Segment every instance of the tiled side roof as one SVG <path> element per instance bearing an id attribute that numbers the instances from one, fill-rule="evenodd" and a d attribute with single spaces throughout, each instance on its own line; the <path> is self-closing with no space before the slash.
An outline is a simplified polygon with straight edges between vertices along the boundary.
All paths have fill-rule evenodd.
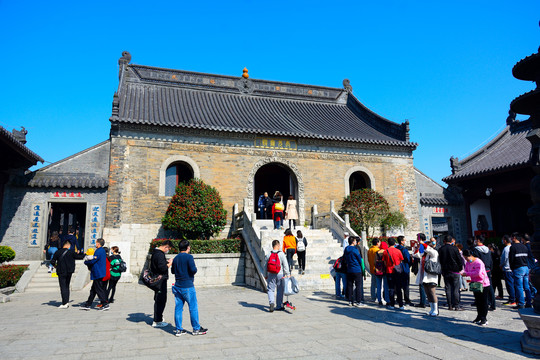
<path id="1" fill-rule="evenodd" d="M 27 147 L 16 139 L 14 135 L 3 127 L 0 125 L 0 139 L 9 146 L 21 154 L 35 165 L 38 161 L 43 163 L 44 161 L 40 156 L 32 151 Z"/>
<path id="2" fill-rule="evenodd" d="M 66 188 L 108 188 L 108 178 L 97 176 L 94 174 L 85 174 L 81 173 L 73 174 L 44 174 L 36 173 L 25 185 L 32 187 L 43 187 Z"/>
<path id="3" fill-rule="evenodd" d="M 416 144 L 409 142 L 404 126 L 387 120 L 370 111 L 350 94 L 342 89 L 237 78 L 233 77 L 129 65 L 127 74 L 120 84 L 117 116 L 114 110 L 111 122 L 117 122 L 257 134 L 265 136 L 282 136 L 358 142 L 362 143 L 401 146 L 415 148 Z"/>
<path id="4" fill-rule="evenodd" d="M 428 197 L 420 197 L 420 202 L 422 205 L 433 206 L 442 206 L 455 205 L 459 205 L 460 203 L 461 202 L 452 199 L 442 198 L 434 197 L 436 198 Z"/>
<path id="5" fill-rule="evenodd" d="M 489 143 L 477 152 L 463 160 L 457 162 L 454 167 L 453 174 L 442 179 L 448 183 L 467 178 L 487 174 L 493 172 L 506 170 L 518 167 L 525 166 L 529 163 L 529 156 L 531 149 L 531 143 L 525 138 L 531 127 L 530 119 L 525 121 L 516 122 L 509 125 Z"/>

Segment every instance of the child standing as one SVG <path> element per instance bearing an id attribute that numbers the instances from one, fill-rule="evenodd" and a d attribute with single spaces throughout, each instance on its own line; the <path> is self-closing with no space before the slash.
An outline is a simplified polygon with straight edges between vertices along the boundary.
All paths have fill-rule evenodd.
<path id="1" fill-rule="evenodd" d="M 120 279 L 121 275 L 120 266 L 122 262 L 122 257 L 121 259 L 119 248 L 116 246 L 111 247 L 112 255 L 109 257 L 111 269 L 110 272 L 111 277 L 109 281 L 108 289 L 108 293 L 109 303 L 114 303 L 114 297 L 117 283 Z"/>

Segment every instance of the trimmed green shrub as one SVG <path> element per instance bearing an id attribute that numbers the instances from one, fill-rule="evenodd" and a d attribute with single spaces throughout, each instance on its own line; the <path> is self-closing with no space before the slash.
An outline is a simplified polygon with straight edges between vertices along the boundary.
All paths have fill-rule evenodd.
<path id="1" fill-rule="evenodd" d="M 351 192 L 351 194 L 344 199 L 340 212 L 341 213 L 349 214 L 351 226 L 355 232 L 359 234 L 363 231 L 366 231 L 368 238 L 372 236 L 375 229 L 380 227 L 382 225 L 382 221 L 388 216 L 389 210 L 389 205 L 386 199 L 381 194 L 374 190 L 370 189 L 362 189 Z"/>
<path id="2" fill-rule="evenodd" d="M 21 277 L 23 273 L 28 269 L 28 265 L 4 265 L 0 267 L 0 288 L 10 287 L 11 286 L 15 286 Z"/>
<path id="3" fill-rule="evenodd" d="M 226 224 L 227 211 L 223 208 L 223 204 L 220 196 L 218 192 L 214 187 L 207 185 L 200 179 L 193 179 L 186 183 L 179 184 L 176 188 L 176 193 L 172 198 L 164 217 L 162 219 L 162 223 L 165 229 L 174 231 L 180 238 L 187 239 L 208 239 L 223 230 Z"/>
<path id="4" fill-rule="evenodd" d="M 385 231 L 386 232 L 393 229 L 399 229 L 401 226 L 406 227 L 408 223 L 408 222 L 405 216 L 401 211 L 397 210 L 395 211 L 390 211 L 387 216 L 382 222 L 382 226 L 384 227 Z"/>
<path id="5" fill-rule="evenodd" d="M 222 239 L 220 240 L 189 240 L 191 249 L 189 253 L 193 254 L 222 253 L 240 253 L 242 249 L 242 239 Z M 155 247 L 159 247 L 164 240 L 171 240 L 174 246 L 169 253 L 171 254 L 175 254 L 179 253 L 178 246 L 182 239 L 154 239 L 150 245 L 150 253 Z"/>
<path id="6" fill-rule="evenodd" d="M 0 263 L 7 262 L 5 261 L 10 261 L 14 259 L 16 255 L 15 251 L 10 247 L 8 246 L 0 246 Z"/>

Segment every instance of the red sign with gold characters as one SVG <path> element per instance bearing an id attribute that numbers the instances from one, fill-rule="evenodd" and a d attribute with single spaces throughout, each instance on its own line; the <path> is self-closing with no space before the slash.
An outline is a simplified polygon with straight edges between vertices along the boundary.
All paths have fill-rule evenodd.
<path id="1" fill-rule="evenodd" d="M 433 213 L 447 213 L 448 211 L 448 209 L 446 208 L 436 207 L 433 209 Z"/>
<path id="2" fill-rule="evenodd" d="M 67 191 L 59 192 L 58 191 L 53 193 L 53 197 L 56 198 L 83 198 L 83 195 L 80 193 L 82 192 L 65 192 Z"/>

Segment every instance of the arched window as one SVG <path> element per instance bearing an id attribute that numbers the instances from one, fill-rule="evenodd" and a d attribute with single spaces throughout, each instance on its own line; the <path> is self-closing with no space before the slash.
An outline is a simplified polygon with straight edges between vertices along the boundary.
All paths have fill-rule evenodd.
<path id="1" fill-rule="evenodd" d="M 369 177 L 366 173 L 359 171 L 355 171 L 350 175 L 349 180 L 349 188 L 350 192 L 352 192 L 356 190 L 368 188 L 371 188 L 371 182 Z"/>
<path id="2" fill-rule="evenodd" d="M 173 196 L 177 185 L 188 181 L 194 178 L 194 174 L 193 170 L 191 166 L 185 162 L 175 162 L 167 167 L 165 174 L 165 196 Z"/>

